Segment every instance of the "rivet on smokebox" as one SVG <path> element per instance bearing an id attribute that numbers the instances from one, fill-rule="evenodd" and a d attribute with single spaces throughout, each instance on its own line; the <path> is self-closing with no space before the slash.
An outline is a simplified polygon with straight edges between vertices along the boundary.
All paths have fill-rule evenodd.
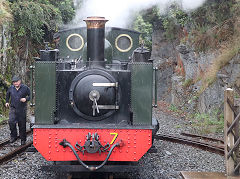
<path id="1" fill-rule="evenodd" d="M 136 160 L 136 158 L 133 159 Z"/>
<path id="2" fill-rule="evenodd" d="M 51 145 L 49 145 L 49 148 L 51 148 Z"/>
<path id="3" fill-rule="evenodd" d="M 128 150 L 126 150 L 126 153 L 128 153 Z"/>
<path id="4" fill-rule="evenodd" d="M 49 151 L 49 155 L 51 152 L 52 151 Z"/>
<path id="5" fill-rule="evenodd" d="M 136 152 L 133 153 L 136 154 Z"/>
<path id="6" fill-rule="evenodd" d="M 50 160 L 51 160 L 50 156 L 49 159 Z"/>

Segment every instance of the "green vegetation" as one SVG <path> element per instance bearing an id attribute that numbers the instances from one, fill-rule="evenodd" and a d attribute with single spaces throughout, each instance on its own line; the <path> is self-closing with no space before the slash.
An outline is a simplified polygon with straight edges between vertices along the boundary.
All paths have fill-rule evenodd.
<path id="1" fill-rule="evenodd" d="M 152 24 L 151 24 L 148 22 L 144 21 L 143 17 L 142 15 L 138 15 L 134 23 L 134 28 L 135 30 L 140 32 L 142 33 L 140 37 L 140 43 L 147 47 L 147 48 L 151 50 L 152 48 L 152 34 L 153 30 L 152 28 Z"/>
<path id="2" fill-rule="evenodd" d="M 187 113 L 183 112 L 186 110 L 182 109 L 181 109 L 177 106 L 173 104 L 171 104 L 168 109 L 174 113 L 180 116 L 182 116 L 183 113 L 185 118 L 186 116 L 186 119 L 192 121 L 192 126 L 198 131 L 203 134 L 212 133 L 223 133 L 224 125 L 224 118 L 223 111 L 220 109 L 214 109 L 209 113 L 203 113 L 197 112 Z M 183 126 L 177 125 L 176 124 L 175 128 L 180 128 Z M 195 96 L 191 98 L 195 99 L 197 97 Z"/>
<path id="3" fill-rule="evenodd" d="M 216 109 L 209 114 L 203 113 L 196 113 L 191 116 L 192 119 L 193 117 L 193 127 L 194 127 L 202 133 L 222 133 L 224 128 L 224 118 L 223 113 Z"/>
<path id="4" fill-rule="evenodd" d="M 225 1 L 227 0 L 220 0 L 218 1 L 206 2 L 205 5 L 201 7 L 192 13 L 191 16 L 193 25 L 192 30 L 191 41 L 194 46 L 196 51 L 208 51 L 208 50 L 220 48 L 223 42 L 225 42 L 229 41 L 232 37 L 234 33 L 234 20 L 233 18 L 234 14 L 231 10 L 231 8 L 235 5 L 234 0 Z"/>
<path id="5" fill-rule="evenodd" d="M 177 129 L 182 128 L 182 126 L 181 125 L 180 125 L 173 126 Z"/>
<path id="6" fill-rule="evenodd" d="M 173 104 L 172 103 L 169 107 L 169 110 L 173 112 L 178 112 L 179 110 L 177 106 Z"/>
<path id="7" fill-rule="evenodd" d="M 55 32 L 56 32 L 59 26 L 70 21 L 73 17 L 75 13 L 73 7 L 73 2 L 69 0 L 54 1 L 52 0 L 39 0 L 35 1 L 32 0 L 28 1 L 15 1 L 10 5 L 14 19 L 13 27 L 12 29 L 14 36 L 15 40 L 21 41 L 26 39 L 30 39 L 34 43 L 42 43 L 43 38 L 48 41 L 52 38 L 48 36 Z"/>
<path id="8" fill-rule="evenodd" d="M 181 9 L 177 3 L 174 3 L 169 9 L 168 13 L 160 18 L 162 18 L 163 25 L 165 32 L 165 37 L 169 40 L 174 40 L 178 38 L 179 38 L 179 30 L 183 28 L 189 21 L 190 20 L 187 14 Z"/>
<path id="9" fill-rule="evenodd" d="M 3 24 L 7 22 L 7 21 L 11 21 L 12 20 L 12 16 L 11 11 L 9 5 L 9 3 L 8 2 L 4 0 L 0 0 L 0 24 Z"/>
<path id="10" fill-rule="evenodd" d="M 140 43 L 147 47 L 150 51 L 152 48 L 152 35 L 154 27 L 155 22 L 161 20 L 160 15 L 159 9 L 157 7 L 153 7 L 153 8 L 143 11 L 136 15 L 136 17 L 133 23 L 133 29 L 142 33 L 140 37 Z"/>
<path id="11" fill-rule="evenodd" d="M 61 22 L 61 17 L 59 13 L 59 10 L 54 7 L 53 5 L 49 4 L 44 4 L 39 2 L 27 1 L 17 1 L 11 5 L 12 10 L 15 22 L 12 30 L 15 32 L 15 39 L 22 39 L 22 37 L 30 39 L 40 43 L 44 34 L 44 30 L 51 31 L 51 30 L 55 31 L 57 26 L 57 24 Z"/>
<path id="12" fill-rule="evenodd" d="M 169 8 L 167 13 L 161 13 L 158 7 L 154 7 L 147 10 L 143 11 L 137 15 L 135 20 L 133 24 L 133 28 L 138 31 L 142 33 L 141 39 L 140 40 L 145 43 L 143 44 L 146 46 L 151 50 L 152 46 L 152 35 L 153 29 L 163 29 L 166 39 L 171 40 L 176 40 L 178 37 L 179 28 L 181 28 L 185 26 L 189 21 L 189 17 L 188 16 L 184 11 L 180 9 L 179 5 L 176 3 Z"/>
<path id="13" fill-rule="evenodd" d="M 1 0 L 0 11 L 0 25 L 5 21 L 10 19 L 10 21 L 12 16 L 13 22 L 12 32 L 16 38 L 21 38 L 19 41 L 21 41 L 23 37 L 27 38 L 35 42 L 42 43 L 43 37 L 49 34 L 47 33 L 54 32 L 57 30 L 59 26 L 70 21 L 74 17 L 75 13 L 73 5 L 73 1 L 69 0 L 62 0 L 58 1 L 50 0 L 31 0 L 27 1 L 13 0 Z"/>
<path id="14" fill-rule="evenodd" d="M 193 79 L 188 79 L 183 82 L 183 87 L 187 88 L 194 83 Z"/>
<path id="15" fill-rule="evenodd" d="M 6 123 L 8 119 L 3 116 L 0 116 L 0 124 Z"/>

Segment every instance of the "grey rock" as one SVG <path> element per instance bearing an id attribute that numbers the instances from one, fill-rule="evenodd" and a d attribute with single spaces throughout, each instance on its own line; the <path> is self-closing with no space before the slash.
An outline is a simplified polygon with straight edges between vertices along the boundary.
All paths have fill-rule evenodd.
<path id="1" fill-rule="evenodd" d="M 186 45 L 182 44 L 178 45 L 177 48 L 178 52 L 182 54 L 186 54 L 190 52 L 189 51 Z"/>
<path id="2" fill-rule="evenodd" d="M 167 155 L 172 155 L 172 153 L 168 151 L 165 151 Z"/>

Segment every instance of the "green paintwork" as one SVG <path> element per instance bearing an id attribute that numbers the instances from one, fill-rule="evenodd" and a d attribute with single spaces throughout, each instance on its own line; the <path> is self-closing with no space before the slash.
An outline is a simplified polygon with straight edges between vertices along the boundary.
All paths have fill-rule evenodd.
<path id="1" fill-rule="evenodd" d="M 153 89 L 152 91 L 153 83 L 153 64 L 151 63 L 145 63 L 137 62 L 139 63 L 135 63 L 131 64 L 132 68 L 131 81 L 131 105 L 133 112 L 133 125 L 151 125 L 152 123 L 152 95 Z"/>
<path id="2" fill-rule="evenodd" d="M 107 63 L 111 63 L 113 58 L 115 60 L 125 61 L 129 61 L 129 57 L 131 57 L 134 50 L 139 47 L 139 37 L 140 33 L 135 31 L 126 29 L 118 28 L 114 28 L 106 27 L 105 34 L 105 40 L 106 38 L 105 45 L 105 59 L 107 59 Z M 85 62 L 86 60 L 86 51 L 87 43 L 86 45 L 87 39 L 87 31 L 86 27 L 78 27 L 80 28 L 70 29 L 59 31 L 60 36 L 59 51 L 59 58 L 68 59 L 66 58 L 73 59 L 74 59 L 82 57 Z M 127 52 L 120 52 L 115 46 L 115 41 L 117 37 L 122 34 L 126 34 L 129 35 L 132 39 L 133 43 L 132 48 Z M 81 50 L 77 51 L 71 51 L 66 45 L 66 43 L 67 37 L 72 34 L 77 34 L 81 35 L 84 41 L 84 46 Z"/>
<path id="3" fill-rule="evenodd" d="M 70 29 L 61 31 L 59 32 L 60 36 L 59 53 L 59 57 L 62 58 L 68 58 L 72 59 L 82 57 L 83 55 L 83 47 L 81 50 L 77 51 L 71 51 L 66 45 L 66 40 L 69 35 L 73 34 L 77 34 L 81 35 L 84 41 L 84 45 L 87 41 L 87 33 L 86 28 L 82 27 L 80 28 Z"/>
<path id="4" fill-rule="evenodd" d="M 112 44 L 113 50 L 113 58 L 122 61 L 129 61 L 129 57 L 131 57 L 134 50 L 139 47 L 139 37 L 140 33 L 138 32 L 126 29 L 116 28 L 112 28 L 110 32 L 109 32 L 107 36 L 107 40 Z M 116 38 L 122 34 L 126 34 L 130 36 L 131 37 L 133 42 L 132 47 L 128 52 L 121 52 L 116 48 L 115 43 Z"/>
<path id="5" fill-rule="evenodd" d="M 54 62 L 36 62 L 35 65 L 35 95 L 36 93 L 35 100 L 35 108 L 36 124 L 53 124 L 54 122 L 54 115 L 56 104 L 56 63 Z"/>

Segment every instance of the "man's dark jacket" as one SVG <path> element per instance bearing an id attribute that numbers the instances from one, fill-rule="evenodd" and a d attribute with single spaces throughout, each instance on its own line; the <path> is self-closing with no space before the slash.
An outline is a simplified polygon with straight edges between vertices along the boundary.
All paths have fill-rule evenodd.
<path id="1" fill-rule="evenodd" d="M 6 103 L 8 103 L 11 98 L 10 107 L 15 108 L 16 112 L 24 112 L 26 109 L 27 101 L 31 100 L 30 99 L 30 90 L 26 85 L 22 84 L 21 84 L 19 89 L 17 90 L 12 84 L 10 87 L 7 92 L 6 97 Z M 22 98 L 26 98 L 26 102 L 21 102 L 20 99 Z"/>

